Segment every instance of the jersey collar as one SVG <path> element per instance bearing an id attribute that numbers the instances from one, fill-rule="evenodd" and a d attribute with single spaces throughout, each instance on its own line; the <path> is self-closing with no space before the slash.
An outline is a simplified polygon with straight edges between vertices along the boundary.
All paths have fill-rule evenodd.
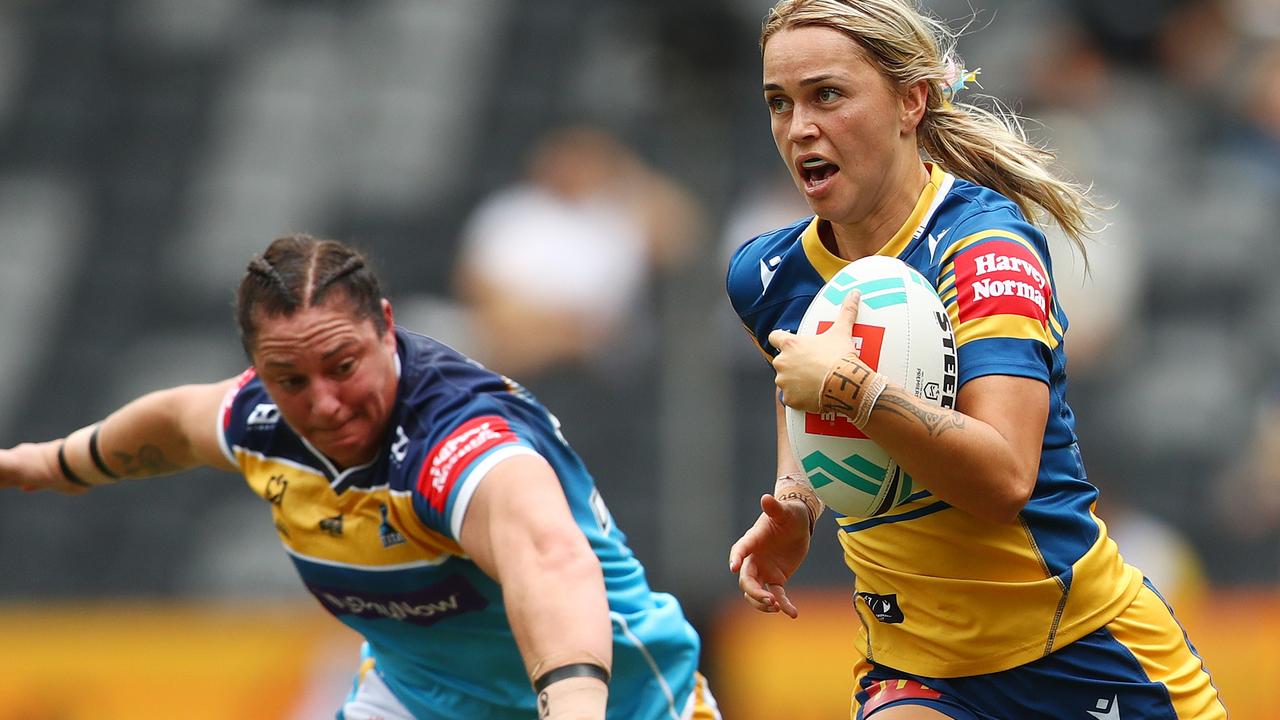
<path id="1" fill-rule="evenodd" d="M 930 176 L 907 220 L 890 241 L 880 248 L 875 254 L 884 256 L 899 257 L 912 241 L 919 238 L 954 182 L 954 178 L 935 163 L 925 163 L 930 171 Z M 822 242 L 819 233 L 819 223 L 824 222 L 816 215 L 801 234 L 802 247 L 810 263 L 826 282 L 850 262 L 830 252 Z"/>

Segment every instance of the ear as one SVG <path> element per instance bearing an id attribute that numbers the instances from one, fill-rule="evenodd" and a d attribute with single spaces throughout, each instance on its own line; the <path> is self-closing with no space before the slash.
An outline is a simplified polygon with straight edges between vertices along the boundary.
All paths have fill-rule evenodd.
<path id="1" fill-rule="evenodd" d="M 914 133 L 918 128 L 926 111 L 928 96 L 928 81 L 923 79 L 917 81 L 906 88 L 901 96 L 902 102 L 901 126 L 903 134 Z"/>
<path id="2" fill-rule="evenodd" d="M 381 298 L 381 305 L 383 317 L 387 330 L 386 334 L 384 338 L 384 342 L 388 343 L 393 351 L 395 350 L 395 331 L 394 315 L 391 303 L 387 298 Z"/>

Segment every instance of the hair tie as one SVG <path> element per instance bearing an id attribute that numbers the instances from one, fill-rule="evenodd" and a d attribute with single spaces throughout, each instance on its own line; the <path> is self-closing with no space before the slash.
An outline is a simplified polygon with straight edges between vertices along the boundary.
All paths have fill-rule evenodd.
<path id="1" fill-rule="evenodd" d="M 957 94 L 966 88 L 968 83 L 976 84 L 976 77 L 982 72 L 980 68 L 970 71 L 957 63 L 954 57 L 948 55 L 944 70 L 941 93 L 943 107 L 949 109 L 953 107 L 953 101 Z"/>

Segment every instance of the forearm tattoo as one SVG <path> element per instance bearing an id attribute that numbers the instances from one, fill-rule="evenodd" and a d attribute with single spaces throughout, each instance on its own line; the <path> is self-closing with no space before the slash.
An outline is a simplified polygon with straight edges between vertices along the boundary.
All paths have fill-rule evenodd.
<path id="1" fill-rule="evenodd" d="M 152 444 L 144 444 L 138 448 L 136 452 L 132 454 L 118 450 L 113 450 L 112 454 L 124 468 L 123 476 L 139 477 L 165 474 L 180 471 L 182 467 L 169 460 L 160 447 Z"/>
<path id="2" fill-rule="evenodd" d="M 921 405 L 917 399 L 908 395 L 898 388 L 891 388 L 882 394 L 877 407 L 912 422 L 917 422 L 923 426 L 931 437 L 937 437 L 950 430 L 963 430 L 966 425 L 964 415 L 955 411 Z"/>
<path id="3" fill-rule="evenodd" d="M 856 354 L 852 353 L 838 360 L 824 380 L 819 406 L 822 413 L 838 413 L 847 417 L 860 429 L 866 424 L 877 401 L 887 384 L 887 379 L 860 361 Z"/>

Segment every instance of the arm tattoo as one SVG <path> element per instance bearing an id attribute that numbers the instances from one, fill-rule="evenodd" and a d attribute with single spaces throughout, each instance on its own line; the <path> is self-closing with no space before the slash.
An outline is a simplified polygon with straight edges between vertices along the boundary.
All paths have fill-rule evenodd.
<path id="1" fill-rule="evenodd" d="M 931 437 L 937 437 L 950 430 L 962 430 L 966 427 L 965 416 L 959 413 L 941 408 L 923 407 L 917 403 L 916 399 L 907 395 L 896 387 L 885 391 L 881 396 L 877 408 L 893 413 L 909 421 L 917 421 L 924 426 Z"/>
<path id="2" fill-rule="evenodd" d="M 152 444 L 144 444 L 138 448 L 135 455 L 117 450 L 112 452 L 113 456 L 119 460 L 124 469 L 123 476 L 137 477 L 159 475 L 176 472 L 183 468 L 168 459 L 161 448 Z"/>

